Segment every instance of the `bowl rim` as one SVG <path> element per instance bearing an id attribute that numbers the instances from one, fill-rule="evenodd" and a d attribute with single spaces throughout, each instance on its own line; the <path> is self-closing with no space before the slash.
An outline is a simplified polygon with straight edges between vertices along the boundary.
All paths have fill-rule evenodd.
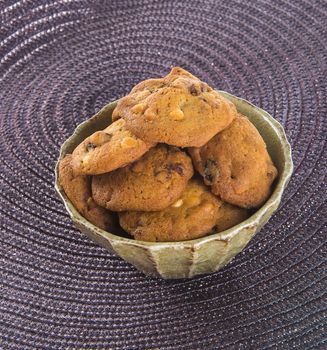
<path id="1" fill-rule="evenodd" d="M 120 236 L 110 232 L 105 231 L 94 225 L 83 217 L 76 209 L 66 195 L 58 180 L 58 166 L 61 159 L 67 154 L 66 150 L 70 143 L 91 120 L 95 119 L 114 106 L 118 100 L 112 101 L 99 110 L 95 115 L 79 124 L 75 129 L 73 133 L 61 146 L 58 159 L 55 168 L 55 188 L 71 218 L 76 223 L 81 224 L 91 231 L 95 232 L 111 242 L 120 243 L 142 247 L 151 247 L 151 249 L 158 250 L 162 248 L 178 248 L 181 246 L 190 248 L 218 240 L 224 241 L 228 241 L 246 228 L 247 229 L 258 226 L 261 220 L 268 212 L 272 215 L 279 205 L 283 192 L 287 185 L 291 177 L 293 170 L 293 165 L 291 147 L 287 139 L 283 126 L 267 112 L 244 99 L 221 90 L 216 90 L 223 95 L 238 100 L 240 103 L 247 104 L 253 109 L 260 113 L 261 115 L 278 136 L 281 144 L 285 161 L 283 171 L 278 177 L 278 181 L 273 192 L 263 206 L 259 209 L 247 219 L 236 225 L 224 231 L 195 239 L 185 241 L 163 242 L 154 242 L 140 241 Z"/>

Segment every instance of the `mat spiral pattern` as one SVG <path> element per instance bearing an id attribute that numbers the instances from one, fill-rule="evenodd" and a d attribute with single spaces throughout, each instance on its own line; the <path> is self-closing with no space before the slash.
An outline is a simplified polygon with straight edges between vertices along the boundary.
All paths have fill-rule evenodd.
<path id="1" fill-rule="evenodd" d="M 1 224 L 0 349 L 297 349 L 326 348 L 326 249 L 326 206 L 327 60 L 327 8 L 325 0 L 187 1 L 136 0 L 118 1 L 66 1 L 1 0 L 0 5 L 0 141 Z M 117 257 L 97 246 L 75 230 L 54 190 L 54 167 L 60 146 L 80 122 L 92 115 L 103 105 L 127 93 L 134 84 L 145 78 L 166 74 L 174 64 L 184 67 L 214 86 L 249 100 L 268 111 L 283 124 L 293 149 L 295 172 L 277 213 L 245 250 L 220 272 L 205 277 L 171 282 L 146 277 Z"/>

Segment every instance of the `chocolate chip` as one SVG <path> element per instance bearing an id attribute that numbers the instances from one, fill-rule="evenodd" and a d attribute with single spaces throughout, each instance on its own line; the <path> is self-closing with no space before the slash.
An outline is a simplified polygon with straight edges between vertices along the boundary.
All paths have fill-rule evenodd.
<path id="1" fill-rule="evenodd" d="M 180 163 L 176 163 L 172 164 L 168 164 L 166 167 L 166 171 L 167 169 L 168 173 L 172 173 L 173 171 L 177 172 L 180 176 L 184 176 L 184 169 L 182 164 Z"/>
<path id="2" fill-rule="evenodd" d="M 193 83 L 190 88 L 190 93 L 194 96 L 200 95 L 199 94 L 199 93 L 195 85 Z"/>
<path id="3" fill-rule="evenodd" d="M 204 169 L 204 176 L 206 180 L 210 183 L 212 183 L 214 176 L 218 176 L 219 175 L 219 171 L 217 162 L 214 160 L 209 159 L 205 162 Z"/>
<path id="4" fill-rule="evenodd" d="M 184 176 L 184 170 L 182 166 L 178 166 L 175 170 L 180 176 Z"/>
<path id="5" fill-rule="evenodd" d="M 204 173 L 205 175 L 205 179 L 209 182 L 211 183 L 213 179 L 213 177 L 210 172 L 209 168 L 205 165 Z"/>
<path id="6" fill-rule="evenodd" d="M 172 165 L 172 170 L 176 172 L 181 176 L 184 176 L 184 169 L 182 165 L 183 164 L 177 163 Z"/>
<path id="7" fill-rule="evenodd" d="M 94 150 L 97 146 L 93 143 L 88 143 L 86 147 L 86 150 L 89 151 Z"/>

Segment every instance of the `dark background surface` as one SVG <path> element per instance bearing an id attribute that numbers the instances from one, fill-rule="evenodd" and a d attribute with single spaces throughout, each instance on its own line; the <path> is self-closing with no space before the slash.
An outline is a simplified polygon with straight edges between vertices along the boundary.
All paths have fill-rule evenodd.
<path id="1" fill-rule="evenodd" d="M 247 3 L 243 1 L 14 1 L 2 0 L 0 4 L 0 114 L 1 254 L 0 319 L 1 349 L 319 349 L 326 348 L 326 308 L 323 302 L 326 291 L 326 172 L 327 86 L 326 81 L 327 1 L 278 1 L 259 0 Z M 221 271 L 212 275 L 181 281 L 166 281 L 146 277 L 119 258 L 92 243 L 75 229 L 54 190 L 54 167 L 60 146 L 79 123 L 92 115 L 106 103 L 125 94 L 140 80 L 166 74 L 172 65 L 180 65 L 214 86 L 249 100 L 268 111 L 283 124 L 293 149 L 295 171 L 279 210 L 243 252 Z"/>

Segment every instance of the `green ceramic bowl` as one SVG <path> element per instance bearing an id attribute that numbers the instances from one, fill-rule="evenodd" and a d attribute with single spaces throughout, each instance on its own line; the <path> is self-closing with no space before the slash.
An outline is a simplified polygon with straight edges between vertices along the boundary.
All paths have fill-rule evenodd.
<path id="1" fill-rule="evenodd" d="M 292 173 L 293 167 L 291 155 L 291 149 L 282 126 L 265 111 L 244 100 L 224 92 L 220 91 L 223 95 L 235 104 L 239 112 L 247 116 L 257 128 L 265 141 L 269 152 L 279 172 L 279 176 L 273 192 L 268 201 L 248 219 L 237 225 L 225 231 L 194 240 L 177 242 L 145 242 L 123 237 L 103 230 L 93 225 L 80 215 L 66 196 L 58 181 L 58 162 L 56 168 L 56 178 L 55 187 L 63 201 L 70 216 L 77 228 L 97 243 L 115 253 L 141 271 L 148 275 L 159 276 L 165 279 L 190 278 L 202 274 L 212 273 L 222 268 L 237 254 L 242 251 L 249 241 L 269 219 L 278 207 L 284 190 L 288 183 Z M 112 102 L 99 111 L 96 115 L 79 125 L 73 134 L 61 147 L 59 160 L 72 151 L 81 141 L 94 132 L 102 129 L 111 123 L 111 114 L 117 103 Z"/>

